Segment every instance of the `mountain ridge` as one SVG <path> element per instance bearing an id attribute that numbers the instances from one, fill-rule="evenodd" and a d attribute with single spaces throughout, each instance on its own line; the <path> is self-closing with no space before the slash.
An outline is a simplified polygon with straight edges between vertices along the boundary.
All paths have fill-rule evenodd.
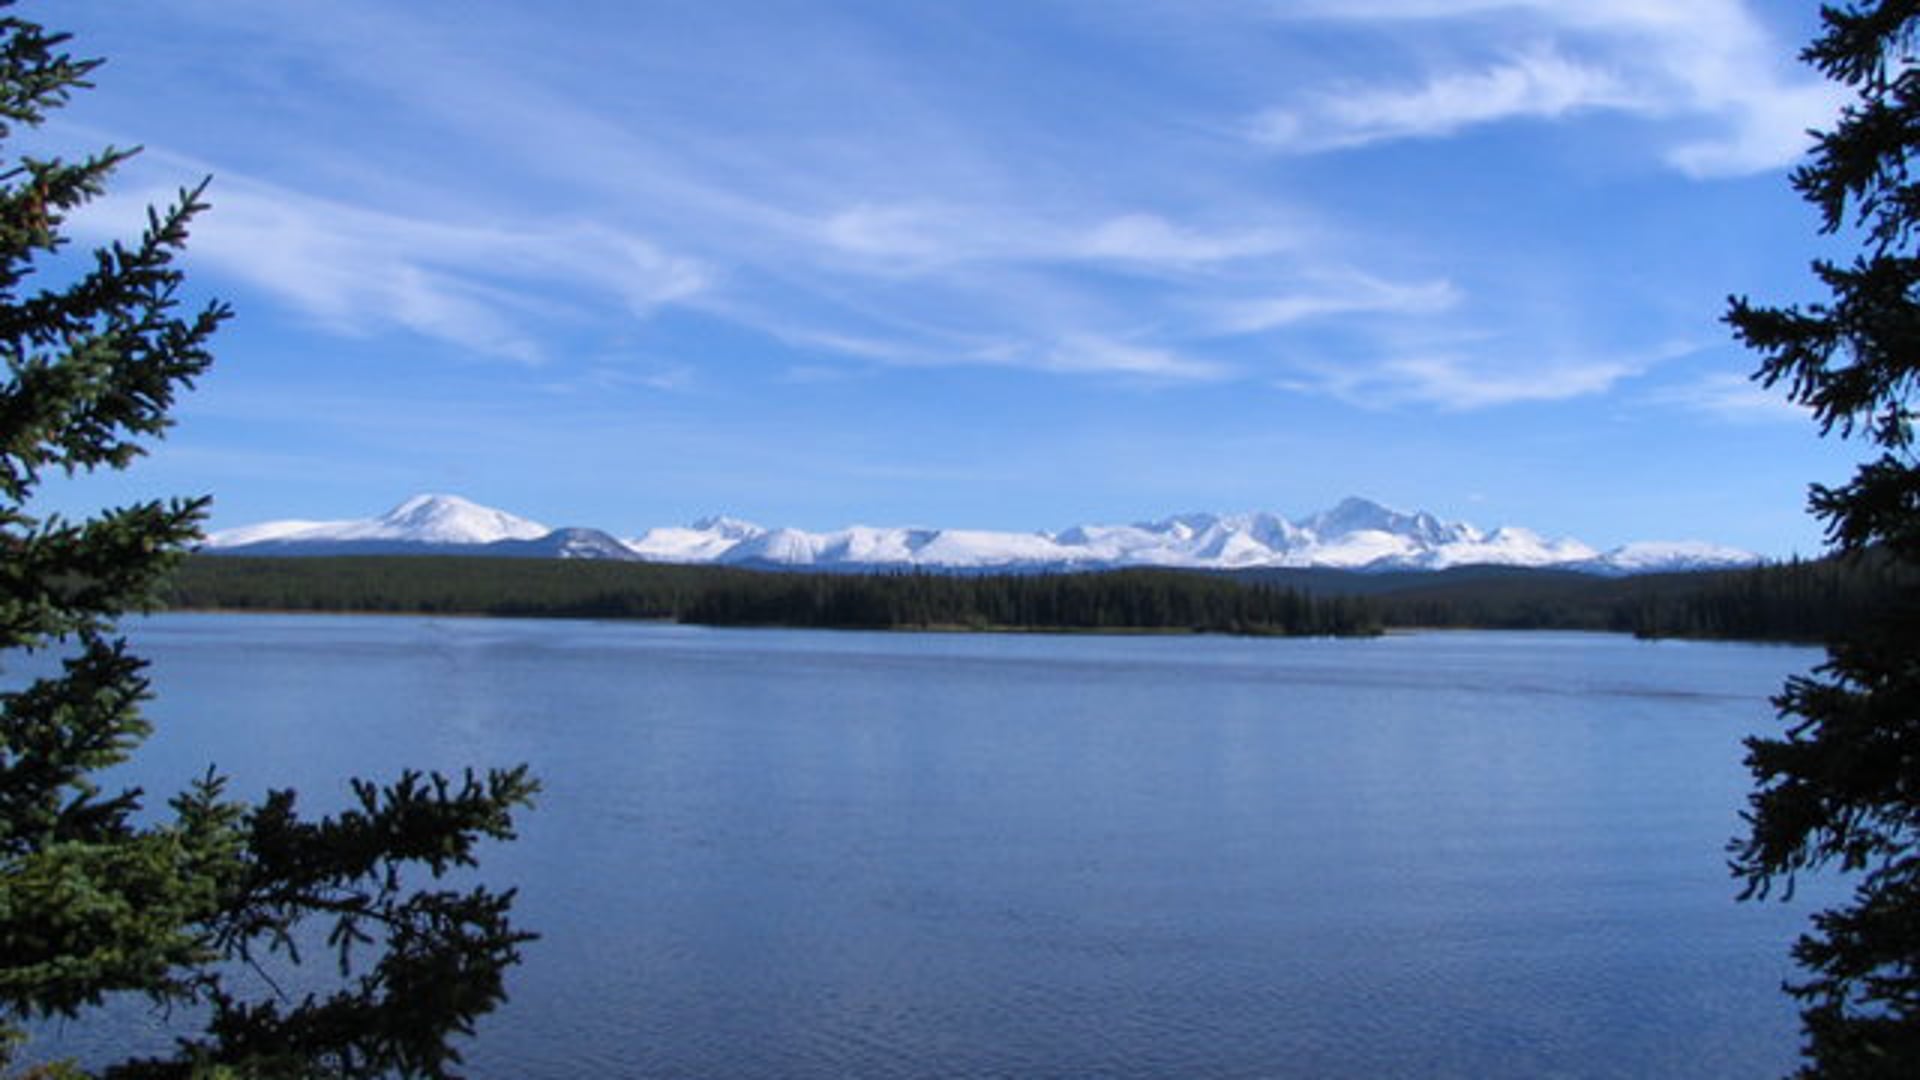
<path id="1" fill-rule="evenodd" d="M 202 549 L 213 554 L 250 555 L 462 553 L 523 557 L 617 559 L 789 569 L 998 571 L 1037 572 L 1149 567 L 1212 570 L 1331 568 L 1362 571 L 1435 570 L 1471 565 L 1543 567 L 1616 575 L 1741 566 L 1761 561 L 1752 553 L 1703 541 L 1638 541 L 1603 552 L 1572 538 L 1550 538 L 1527 528 L 1505 525 L 1486 531 L 1424 511 L 1406 512 L 1352 496 L 1328 510 L 1294 519 L 1266 511 L 1235 514 L 1196 512 L 1125 525 L 1083 524 L 1052 532 L 1009 532 L 955 528 L 853 526 L 828 532 L 766 527 L 724 515 L 704 518 L 686 526 L 661 526 L 626 539 L 589 527 L 556 528 L 453 495 L 425 494 L 411 497 L 379 517 L 338 521 L 288 520 L 214 531 Z"/>

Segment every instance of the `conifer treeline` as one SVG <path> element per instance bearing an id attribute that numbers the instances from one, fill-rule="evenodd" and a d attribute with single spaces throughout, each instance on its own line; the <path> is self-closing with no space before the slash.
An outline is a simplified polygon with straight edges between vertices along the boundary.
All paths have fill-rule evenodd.
<path id="1" fill-rule="evenodd" d="M 1744 570 L 1602 578 L 1576 573 L 1495 568 L 1381 575 L 1310 571 L 1234 576 L 1191 571 L 1137 569 L 1073 574 L 976 575 L 906 572 L 823 574 L 638 563 L 440 556 L 378 556 L 275 558 L 202 556 L 188 559 L 174 579 L 169 602 L 176 609 L 346 611 L 519 616 L 662 619 L 704 624 L 887 629 L 1172 630 L 1247 634 L 1348 635 L 1399 627 L 1602 630 L 1653 636 L 1799 641 L 1822 641 L 1854 624 L 1894 592 L 1894 569 L 1882 559 L 1793 561 Z"/>
<path id="2" fill-rule="evenodd" d="M 1638 636 L 1812 642 L 1827 641 L 1879 608 L 1893 592 L 1897 571 L 1884 559 L 1869 558 L 1798 560 L 1743 569 L 1600 578 L 1582 574 L 1485 569 L 1423 583 L 1410 577 L 1401 586 L 1373 593 L 1377 618 L 1388 627 L 1592 630 L 1631 633 Z"/>
<path id="3" fill-rule="evenodd" d="M 636 563 L 438 556 L 264 558 L 203 556 L 188 559 L 174 578 L 169 604 L 178 609 L 310 611 L 666 619 L 709 625 L 892 629 L 1175 630 L 1245 634 L 1346 635 L 1376 632 L 1369 605 L 1352 597 L 1311 598 L 1298 591 L 1192 572 L 1132 570 L 1060 575 L 959 575 L 912 572 L 861 574 L 794 573 Z"/>
<path id="4" fill-rule="evenodd" d="M 351 612 L 670 619 L 704 589 L 721 586 L 745 573 L 716 568 L 605 561 L 444 556 L 239 557 L 197 555 L 185 560 L 173 580 L 167 604 L 177 609 Z"/>
<path id="5" fill-rule="evenodd" d="M 965 576 L 926 573 L 763 575 L 705 591 L 679 616 L 685 621 L 711 625 L 767 625 L 880 628 L 932 628 L 1084 630 L 1186 630 L 1234 634 L 1353 635 L 1377 632 L 1368 604 L 1353 597 L 1312 598 L 1298 591 L 1192 572 L 1121 570 L 1095 573 Z"/>
<path id="6" fill-rule="evenodd" d="M 1848 634 L 1916 583 L 1913 572 L 1877 555 L 1790 562 L 1704 576 L 1699 587 L 1684 591 L 1647 589 L 1633 599 L 1631 629 L 1640 635 L 1703 638 L 1740 638 L 1821 642 Z"/>

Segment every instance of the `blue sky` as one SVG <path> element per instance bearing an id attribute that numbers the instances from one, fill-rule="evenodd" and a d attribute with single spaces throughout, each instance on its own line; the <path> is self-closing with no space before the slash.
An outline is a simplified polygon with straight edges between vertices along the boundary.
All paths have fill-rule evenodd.
<path id="1" fill-rule="evenodd" d="M 1810 300 L 1809 258 L 1844 252 L 1789 190 L 1786 172 L 1840 99 L 1794 56 L 1815 29 L 1814 5 L 1723 0 L 1108 0 L 583 2 L 27 2 L 18 12 L 76 33 L 75 52 L 108 58 L 96 85 L 20 146 L 74 153 L 106 142 L 146 149 L 75 226 L 82 241 L 132 233 L 146 204 L 211 173 L 213 209 L 196 228 L 187 263 L 194 291 L 235 305 L 214 372 L 181 405 L 176 432 L 130 474 L 59 487 L 55 509 L 162 493 L 213 493 L 215 528 L 280 517 L 368 517 L 418 491 L 452 492 L 550 523 L 595 525 L 624 535 L 717 512 L 802 528 L 915 523 L 1018 530 L 1149 519 L 1191 509 L 1314 512 L 1351 493 L 1482 525 L 1518 524 L 1604 546 L 1639 539 L 1702 538 L 1778 555 L 1819 550 L 1804 486 L 1842 477 L 1863 448 L 1820 439 L 1806 418 L 1745 381 L 1754 363 L 1718 322 L 1728 293 Z"/>

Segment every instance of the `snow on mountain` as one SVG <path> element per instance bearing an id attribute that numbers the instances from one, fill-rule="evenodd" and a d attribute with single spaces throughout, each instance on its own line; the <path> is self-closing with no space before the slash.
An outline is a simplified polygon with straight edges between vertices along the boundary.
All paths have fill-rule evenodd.
<path id="1" fill-rule="evenodd" d="M 796 567 L 921 567 L 963 569 L 1057 569 L 1138 566 L 1220 569 L 1272 567 L 1335 567 L 1353 569 L 1435 569 L 1474 564 L 1571 567 L 1597 573 L 1639 573 L 1662 569 L 1739 565 L 1756 561 L 1749 552 L 1700 542 L 1632 544 L 1604 555 L 1578 540 L 1548 538 L 1525 528 L 1506 526 L 1485 533 L 1468 524 L 1443 521 L 1427 512 L 1405 513 L 1356 497 L 1325 512 L 1292 522 L 1271 513 L 1228 515 L 1192 513 L 1131 525 L 1077 525 L 1056 533 L 1011 533 L 953 529 L 882 529 L 864 526 L 828 533 L 762 529 L 726 519 L 710 519 L 685 528 L 655 529 L 628 543 L 637 553 L 664 561 L 741 563 Z"/>
<path id="2" fill-rule="evenodd" d="M 620 540 L 600 530 L 581 528 L 561 528 L 534 539 L 518 539 L 502 540 L 474 547 L 456 546 L 456 550 L 464 550 L 501 556 L 590 560 L 639 561 L 641 557 Z"/>
<path id="3" fill-rule="evenodd" d="M 1142 566 L 1207 569 L 1334 567 L 1360 570 L 1431 569 L 1477 564 L 1564 568 L 1615 574 L 1721 567 L 1758 561 L 1748 552 L 1698 541 L 1634 543 L 1603 553 L 1575 539 L 1546 537 L 1527 529 L 1507 525 L 1485 533 L 1466 523 L 1444 521 L 1427 512 L 1404 513 L 1364 499 L 1348 498 L 1330 510 L 1292 521 L 1270 513 L 1226 515 L 1193 513 L 1128 525 L 1079 525 L 1054 533 L 1015 533 L 965 529 L 852 527 L 825 533 L 762 526 L 726 517 L 707 518 L 687 526 L 655 528 L 626 541 L 587 529 L 549 530 L 546 526 L 449 496 L 415 496 L 380 518 L 345 522 L 284 521 L 216 532 L 206 542 L 212 551 L 362 549 L 371 541 L 402 550 L 482 550 L 486 553 L 831 569 L 900 568 L 1043 570 Z"/>
<path id="4" fill-rule="evenodd" d="M 1175 564 L 1187 562 L 1233 568 L 1270 564 L 1278 551 L 1247 532 L 1217 524 L 1195 537 L 1196 544 L 1184 551 L 1174 548 L 1175 558 L 1169 561 Z"/>
<path id="5" fill-rule="evenodd" d="M 1376 533 L 1408 540 L 1422 547 L 1433 547 L 1461 541 L 1477 541 L 1481 538 L 1472 527 L 1464 524 L 1444 524 L 1425 511 L 1409 514 L 1390 509 L 1368 500 L 1350 497 L 1344 500 L 1333 509 L 1303 520 L 1298 527 L 1301 532 L 1317 538 L 1339 538 L 1365 533 Z"/>
<path id="6" fill-rule="evenodd" d="M 1090 525 L 1076 526 L 1056 534 L 1051 538 L 1062 551 L 1062 561 L 1080 561 L 1092 565 L 1165 565 L 1178 557 L 1177 545 L 1191 542 L 1196 534 L 1195 526 L 1188 521 L 1171 520 L 1155 525 Z"/>
<path id="7" fill-rule="evenodd" d="M 1048 536 L 1036 533 L 1011 533 L 955 529 L 929 530 L 927 540 L 916 552 L 918 565 L 975 568 L 1032 566 L 1047 567 L 1073 561 L 1073 554 Z"/>
<path id="8" fill-rule="evenodd" d="M 1753 554 L 1734 548 L 1698 541 L 1661 542 L 1650 541 L 1632 543 L 1610 550 L 1597 560 L 1604 570 L 1617 573 L 1639 573 L 1719 568 L 1756 562 Z"/>
<path id="9" fill-rule="evenodd" d="M 364 536 L 350 536 L 346 538 L 406 538 L 436 543 L 489 543 L 504 540 L 530 540 L 542 537 L 553 531 L 549 526 L 449 495 L 419 495 L 407 500 L 368 526 Z"/>
<path id="10" fill-rule="evenodd" d="M 1436 569 L 1462 565 L 1495 564 L 1537 566 L 1559 566 L 1592 562 L 1600 556 L 1594 549 L 1576 540 L 1568 539 L 1549 539 L 1525 528 L 1504 526 L 1485 534 L 1471 532 L 1460 539 L 1440 546 L 1426 566 Z M 1756 561 L 1755 557 L 1746 553 L 1734 553 L 1732 549 L 1721 549 L 1738 556 L 1721 565 Z"/>
<path id="11" fill-rule="evenodd" d="M 910 563 L 933 535 L 928 530 L 875 528 L 864 526 L 855 526 L 820 538 L 824 541 L 815 551 L 815 559 L 830 563 L 863 564 Z"/>
<path id="12" fill-rule="evenodd" d="M 1410 568 L 1422 566 L 1424 550 L 1417 538 L 1377 528 L 1359 528 L 1342 533 L 1331 533 L 1322 540 L 1315 532 L 1315 541 L 1292 553 L 1296 557 L 1285 564 L 1296 566 L 1325 566 L 1349 569 L 1380 568 Z"/>
<path id="13" fill-rule="evenodd" d="M 742 541 L 755 537 L 768 531 L 757 525 L 724 517 L 705 518 L 685 527 L 660 527 L 651 529 L 637 537 L 623 541 L 628 548 L 644 559 L 666 562 L 715 562 Z"/>
<path id="14" fill-rule="evenodd" d="M 775 528 L 744 538 L 723 553 L 718 561 L 730 563 L 750 563 L 759 562 L 793 566 L 810 566 L 818 563 L 817 555 L 829 544 L 826 536 L 789 528 Z"/>
<path id="15" fill-rule="evenodd" d="M 214 532 L 206 537 L 208 548 L 229 548 L 261 544 L 363 541 L 397 541 L 432 544 L 487 544 L 505 540 L 533 540 L 552 533 L 550 527 L 450 495 L 417 495 L 377 518 L 339 521 L 278 521 Z"/>
<path id="16" fill-rule="evenodd" d="M 297 543 L 303 540 L 324 539 L 327 531 L 351 523 L 345 522 L 313 521 L 287 519 L 215 531 L 206 535 L 203 542 L 205 547 L 212 549 L 235 548 L 286 542 Z"/>

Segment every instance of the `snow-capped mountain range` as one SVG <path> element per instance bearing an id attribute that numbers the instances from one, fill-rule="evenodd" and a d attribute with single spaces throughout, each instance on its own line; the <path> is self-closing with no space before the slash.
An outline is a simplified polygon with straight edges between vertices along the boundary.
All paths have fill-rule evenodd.
<path id="1" fill-rule="evenodd" d="M 1487 531 L 1422 512 L 1407 513 L 1351 497 L 1330 510 L 1295 520 L 1269 513 L 1180 515 L 1149 523 L 1075 526 L 1058 532 L 1015 533 L 945 528 L 882 528 L 859 526 L 823 533 L 761 526 L 721 516 L 650 530 L 627 540 L 590 528 L 555 528 L 449 495 L 419 495 L 377 518 L 342 521 L 279 521 L 218 531 L 206 537 L 205 550 L 221 554 L 452 553 L 722 564 L 795 569 L 1087 570 L 1139 566 L 1226 570 L 1317 567 L 1362 570 L 1440 569 L 1465 565 L 1551 567 L 1605 574 L 1626 574 L 1736 566 L 1759 561 L 1753 553 L 1699 541 L 1632 543 L 1603 553 L 1574 539 L 1545 537 L 1525 528 L 1504 526 Z"/>

